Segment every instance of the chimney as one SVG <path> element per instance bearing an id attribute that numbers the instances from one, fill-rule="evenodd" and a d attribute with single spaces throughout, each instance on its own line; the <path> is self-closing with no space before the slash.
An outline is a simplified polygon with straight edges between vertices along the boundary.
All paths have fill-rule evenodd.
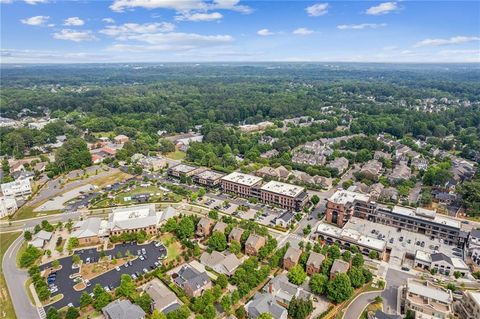
<path id="1" fill-rule="evenodd" d="M 273 293 L 273 285 L 270 281 L 269 285 L 268 290 L 270 294 Z"/>

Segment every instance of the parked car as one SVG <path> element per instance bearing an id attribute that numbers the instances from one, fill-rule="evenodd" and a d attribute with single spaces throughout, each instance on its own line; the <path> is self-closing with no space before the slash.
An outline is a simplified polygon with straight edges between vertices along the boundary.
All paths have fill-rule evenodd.
<path id="1" fill-rule="evenodd" d="M 120 271 L 120 267 L 118 266 L 114 268 L 117 270 L 115 271 Z"/>

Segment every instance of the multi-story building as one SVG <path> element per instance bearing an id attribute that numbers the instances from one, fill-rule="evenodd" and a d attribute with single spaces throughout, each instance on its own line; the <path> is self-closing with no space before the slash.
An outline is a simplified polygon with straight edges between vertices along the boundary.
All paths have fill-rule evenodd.
<path id="1" fill-rule="evenodd" d="M 326 218 L 328 222 L 343 227 L 352 216 L 395 227 L 437 238 L 442 239 L 446 244 L 462 246 L 466 241 L 468 234 L 461 229 L 461 225 L 459 221 L 438 215 L 435 211 L 419 208 L 414 209 L 406 207 L 396 206 L 390 208 L 371 201 L 367 195 L 355 192 L 339 190 L 327 201 Z"/>
<path id="2" fill-rule="evenodd" d="M 414 265 L 415 267 L 427 270 L 434 270 L 438 273 L 447 276 L 451 276 L 455 274 L 455 272 L 459 273 L 462 277 L 466 275 L 470 272 L 468 265 L 461 259 L 456 257 L 450 257 L 442 253 L 436 253 L 432 254 L 417 250 L 415 256 Z"/>
<path id="3" fill-rule="evenodd" d="M 193 175 L 198 172 L 200 168 L 195 166 L 184 164 L 179 164 L 168 169 L 167 172 L 168 175 L 178 178 L 185 177 L 189 177 Z"/>
<path id="4" fill-rule="evenodd" d="M 307 274 L 311 276 L 312 275 L 316 273 L 320 273 L 322 264 L 325 259 L 325 257 L 323 254 L 315 252 L 311 252 L 307 261 L 306 266 L 306 270 Z"/>
<path id="5" fill-rule="evenodd" d="M 221 178 L 222 189 L 226 192 L 231 192 L 243 197 L 249 198 L 252 197 L 260 199 L 264 203 L 277 205 L 288 210 L 301 210 L 308 201 L 308 195 L 303 187 L 276 181 L 271 181 L 263 185 L 261 177 L 236 172 L 234 172 Z"/>
<path id="6" fill-rule="evenodd" d="M 206 171 L 199 172 L 194 174 L 192 178 L 195 183 L 208 187 L 215 187 L 221 184 L 221 178 L 226 174 L 211 170 L 204 170 Z"/>
<path id="7" fill-rule="evenodd" d="M 462 299 L 455 303 L 455 311 L 459 318 L 466 319 L 476 319 L 480 318 L 480 292 L 467 290 L 462 293 Z"/>
<path id="8" fill-rule="evenodd" d="M 452 305 L 453 299 L 452 292 L 428 281 L 424 282 L 419 281 L 412 278 L 409 278 L 405 287 L 403 290 L 404 306 L 405 310 L 411 310 L 415 312 L 415 318 L 422 319 L 431 319 L 435 318 L 448 319 L 453 313 Z"/>
<path id="9" fill-rule="evenodd" d="M 213 225 L 213 221 L 206 217 L 202 217 L 198 223 L 197 226 L 196 230 L 196 234 L 200 236 L 208 236 L 211 234 Z"/>
<path id="10" fill-rule="evenodd" d="M 259 235 L 253 234 L 251 234 L 245 243 L 245 254 L 251 256 L 256 256 L 261 248 L 266 245 L 266 241 L 265 237 Z"/>
<path id="11" fill-rule="evenodd" d="M 27 179 L 20 179 L 12 182 L 6 183 L 1 184 L 1 190 L 4 196 L 18 197 L 22 197 L 30 195 L 32 192 L 31 186 L 31 182 L 29 178 L 25 178 Z"/>
<path id="12" fill-rule="evenodd" d="M 283 265 L 284 269 L 289 270 L 293 267 L 297 265 L 300 259 L 302 252 L 301 250 L 293 247 L 289 247 L 286 252 L 283 258 Z"/>
<path id="13" fill-rule="evenodd" d="M 18 209 L 17 205 L 16 200 L 14 197 L 10 197 L 0 196 L 0 218 L 11 215 Z"/>
<path id="14" fill-rule="evenodd" d="M 250 197 L 259 197 L 260 193 L 260 186 L 262 182 L 262 178 L 256 176 L 240 173 L 236 171 L 221 178 L 221 183 L 222 189 L 226 192 L 231 192 L 243 197 L 249 198 Z"/>
<path id="15" fill-rule="evenodd" d="M 299 186 L 294 185 L 275 181 L 271 181 L 263 185 L 260 189 L 260 193 L 262 202 L 272 204 L 278 205 L 283 208 L 297 211 L 302 209 L 308 201 L 308 195 L 304 188 Z"/>
<path id="16" fill-rule="evenodd" d="M 140 205 L 138 206 L 134 206 L 119 208 L 113 208 L 108 218 L 109 226 L 108 226 L 110 235 L 118 236 L 124 233 L 136 233 L 144 230 L 149 235 L 155 235 L 158 230 L 157 226 L 161 219 L 161 212 L 157 213 L 155 210 L 155 205 Z"/>

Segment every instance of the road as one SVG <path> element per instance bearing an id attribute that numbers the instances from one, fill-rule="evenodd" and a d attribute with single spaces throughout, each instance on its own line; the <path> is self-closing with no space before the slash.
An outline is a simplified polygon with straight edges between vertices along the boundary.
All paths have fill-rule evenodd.
<path id="1" fill-rule="evenodd" d="M 370 292 L 361 295 L 354 300 L 347 309 L 343 319 L 357 319 L 367 305 L 373 301 L 375 297 L 380 295 L 383 299 L 383 306 L 384 312 L 391 314 L 396 314 L 399 307 L 398 302 L 398 288 L 406 283 L 407 279 L 414 276 L 405 272 L 393 269 L 388 269 L 386 277 L 386 289 L 381 292 Z"/>
<path id="2" fill-rule="evenodd" d="M 17 318 L 26 319 L 36 319 L 40 318 L 36 307 L 31 304 L 26 292 L 24 283 L 28 278 L 28 273 L 24 270 L 18 269 L 16 263 L 16 256 L 20 247 L 23 242 L 23 236 L 19 236 L 6 251 L 2 263 L 3 270 L 7 285 Z"/>

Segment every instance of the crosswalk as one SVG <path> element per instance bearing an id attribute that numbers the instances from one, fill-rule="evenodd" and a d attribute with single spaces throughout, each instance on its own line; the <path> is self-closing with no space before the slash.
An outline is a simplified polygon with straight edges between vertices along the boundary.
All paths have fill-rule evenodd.
<path id="1" fill-rule="evenodd" d="M 43 307 L 37 307 L 37 311 L 39 315 L 40 318 L 42 319 L 46 319 L 46 315 L 45 311 Z"/>

